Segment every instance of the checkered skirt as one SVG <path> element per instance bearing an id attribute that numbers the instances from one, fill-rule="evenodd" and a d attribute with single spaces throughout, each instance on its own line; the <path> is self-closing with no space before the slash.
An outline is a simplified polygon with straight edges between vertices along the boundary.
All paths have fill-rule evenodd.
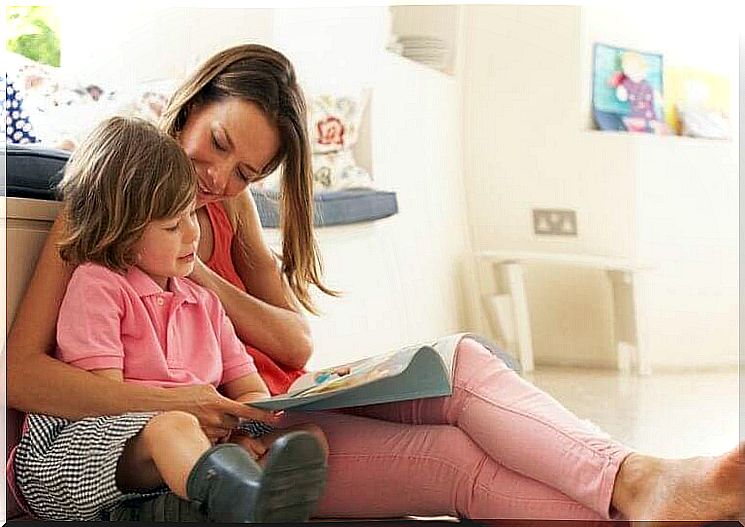
<path id="1" fill-rule="evenodd" d="M 15 465 L 16 481 L 30 509 L 37 518 L 45 520 L 74 520 L 79 521 L 102 520 L 107 512 L 123 500 L 150 495 L 157 495 L 168 490 L 166 486 L 147 494 L 122 493 L 116 485 L 116 474 L 117 464 L 127 441 L 138 433 L 156 413 L 150 412 L 85 418 L 76 422 L 52 416 L 37 414 L 28 415 L 27 428 L 16 450 Z"/>
<path id="2" fill-rule="evenodd" d="M 30 509 L 37 518 L 44 520 L 100 521 L 107 518 L 110 511 L 126 500 L 154 496 L 169 491 L 166 485 L 147 493 L 123 493 L 116 484 L 117 464 L 127 441 L 140 432 L 157 412 L 146 412 L 86 418 L 76 421 L 40 414 L 30 414 L 27 418 L 27 430 L 22 437 L 15 454 L 15 471 L 17 484 Z M 257 421 L 244 421 L 239 428 L 252 437 L 258 437 L 274 430 L 271 426 Z"/>

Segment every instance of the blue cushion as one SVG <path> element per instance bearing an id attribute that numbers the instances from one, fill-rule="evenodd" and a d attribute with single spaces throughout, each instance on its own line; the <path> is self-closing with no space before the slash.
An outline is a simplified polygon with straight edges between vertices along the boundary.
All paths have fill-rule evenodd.
<path id="1" fill-rule="evenodd" d="M 398 210 L 397 198 L 395 192 L 372 190 L 341 190 L 343 191 L 325 192 L 314 194 L 314 223 L 316 227 L 358 223 L 380 219 L 396 214 Z M 276 192 L 254 192 L 254 196 L 263 226 L 273 228 L 279 227 L 279 219 L 278 196 Z"/>
<path id="2" fill-rule="evenodd" d="M 11 197 L 19 197 L 48 200 L 59 200 L 55 189 L 61 178 L 64 167 L 70 155 L 68 151 L 45 148 L 35 145 L 23 145 L 7 144 L 6 162 L 2 165 L 7 169 L 6 177 L 0 190 L 0 195 Z M 345 191 L 317 193 L 314 198 L 316 226 L 338 225 L 371 221 L 390 216 L 399 211 L 395 192 L 372 190 L 347 190 Z M 276 193 L 251 189 L 255 200 L 263 227 L 274 228 L 279 227 L 279 208 Z"/>

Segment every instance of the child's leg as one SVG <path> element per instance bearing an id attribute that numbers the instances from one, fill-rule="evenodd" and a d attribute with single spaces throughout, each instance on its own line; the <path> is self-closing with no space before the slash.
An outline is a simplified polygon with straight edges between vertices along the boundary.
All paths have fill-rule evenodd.
<path id="1" fill-rule="evenodd" d="M 117 480 L 123 488 L 140 489 L 167 484 L 176 496 L 197 502 L 208 517 L 213 521 L 234 523 L 276 521 L 305 521 L 321 494 L 325 477 L 325 458 L 318 440 L 308 434 L 294 435 L 282 434 L 282 439 L 266 453 L 266 470 L 262 469 L 245 450 L 234 444 L 221 444 L 213 447 L 194 416 L 185 412 L 174 411 L 156 415 L 126 447 L 118 465 Z"/>
<path id="2" fill-rule="evenodd" d="M 172 411 L 155 415 L 138 435 L 131 439 L 126 445 L 117 467 L 117 483 L 124 492 L 137 492 L 167 484 L 172 491 L 183 498 L 187 498 L 186 481 L 197 461 L 212 445 L 202 430 L 196 417 L 186 412 Z"/>
<path id="3" fill-rule="evenodd" d="M 29 415 L 29 432 L 23 436 L 16 453 L 15 465 L 17 481 L 25 498 L 35 515 L 41 519 L 82 521 L 103 519 L 104 514 L 125 500 L 163 493 L 164 487 L 156 488 L 151 492 L 126 494 L 122 492 L 116 480 L 120 458 L 128 442 L 139 433 L 156 414 L 151 412 L 140 412 L 121 415 L 89 417 L 73 422 L 51 416 L 35 414 Z"/>

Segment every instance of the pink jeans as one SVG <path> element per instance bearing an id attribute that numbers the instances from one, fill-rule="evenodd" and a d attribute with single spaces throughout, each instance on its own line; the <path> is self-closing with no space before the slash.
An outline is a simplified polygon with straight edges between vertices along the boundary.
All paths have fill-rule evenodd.
<path id="1" fill-rule="evenodd" d="M 330 446 L 329 476 L 326 490 L 317 510 L 317 517 L 385 517 L 450 515 L 471 518 L 587 519 L 599 520 L 619 517 L 610 504 L 615 478 L 621 463 L 630 451 L 575 416 L 550 396 L 524 380 L 485 348 L 471 339 L 464 339 L 457 349 L 453 396 L 356 408 L 349 412 L 323 412 L 286 414 L 287 423 L 314 422 L 324 430 Z"/>

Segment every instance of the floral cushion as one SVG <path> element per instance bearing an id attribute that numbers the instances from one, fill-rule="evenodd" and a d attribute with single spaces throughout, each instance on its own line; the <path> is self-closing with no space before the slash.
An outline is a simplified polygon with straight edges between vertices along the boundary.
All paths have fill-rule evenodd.
<path id="1" fill-rule="evenodd" d="M 373 188 L 372 176 L 355 162 L 353 149 L 358 140 L 361 120 L 370 95 L 366 90 L 361 90 L 357 96 L 321 94 L 309 98 L 309 134 L 312 150 L 312 166 L 315 192 L 321 192 Z M 277 170 L 258 184 L 257 188 L 270 191 L 279 191 L 282 170 Z"/>
<path id="2" fill-rule="evenodd" d="M 361 121 L 369 96 L 367 90 L 363 90 L 356 96 L 322 94 L 310 97 L 309 128 L 313 154 L 333 152 L 353 147 L 358 139 Z"/>
<path id="3" fill-rule="evenodd" d="M 39 64 L 15 54 L 9 62 L 8 75 L 23 91 L 25 109 L 37 140 L 45 146 L 72 150 L 102 120 L 113 115 L 130 115 L 157 122 L 174 87 L 170 81 L 137 85 L 127 88 L 103 86 L 80 79 L 72 78 L 59 68 Z M 321 94 L 309 98 L 309 138 L 311 143 L 314 186 L 316 192 L 372 188 L 373 180 L 369 173 L 357 164 L 352 151 L 358 140 L 361 121 L 369 98 L 368 90 L 361 90 L 355 95 L 339 95 Z M 281 174 L 279 169 L 255 187 L 267 190 L 279 190 Z"/>
<path id="4" fill-rule="evenodd" d="M 7 143 L 22 144 L 36 143 L 38 141 L 25 107 L 22 94 L 11 80 L 6 80 L 4 76 L 0 76 L 0 84 L 5 86 L 5 93 L 4 106 L 6 122 L 5 121 L 6 133 L 5 135 Z"/>
<path id="5" fill-rule="evenodd" d="M 350 148 L 338 151 L 322 154 L 314 154 L 312 158 L 314 189 L 318 191 L 332 191 L 367 188 L 372 188 L 372 178 L 366 170 L 356 164 Z"/>

